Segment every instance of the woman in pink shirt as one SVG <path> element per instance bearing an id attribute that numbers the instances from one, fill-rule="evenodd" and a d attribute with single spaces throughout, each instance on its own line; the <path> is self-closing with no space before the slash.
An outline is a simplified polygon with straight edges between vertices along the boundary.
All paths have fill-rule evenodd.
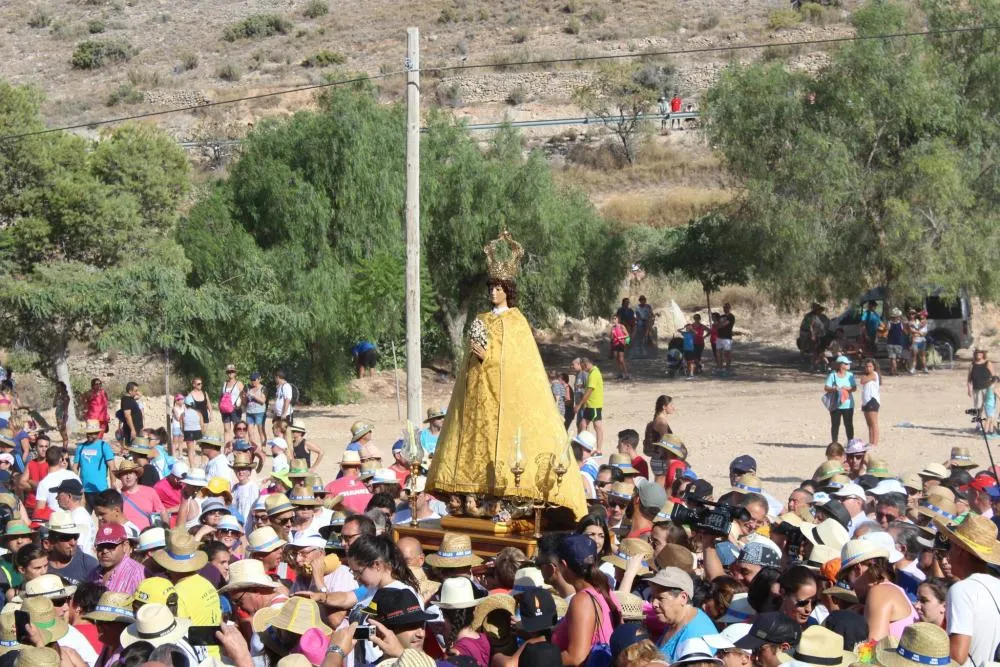
<path id="1" fill-rule="evenodd" d="M 97 378 L 93 378 L 91 382 L 91 388 L 86 397 L 86 405 L 85 420 L 99 422 L 102 430 L 98 439 L 102 439 L 108 428 L 110 417 L 108 412 L 109 400 L 105 391 L 101 380 Z"/>
<path id="2" fill-rule="evenodd" d="M 575 592 L 566 615 L 557 625 L 552 636 L 552 642 L 562 650 L 562 665 L 585 665 L 594 645 L 609 642 L 613 629 L 621 623 L 621 612 L 610 592 L 607 578 L 599 569 L 596 544 L 589 536 L 580 534 L 566 536 L 560 541 L 557 551 L 560 561 L 560 574 L 574 588 Z"/>

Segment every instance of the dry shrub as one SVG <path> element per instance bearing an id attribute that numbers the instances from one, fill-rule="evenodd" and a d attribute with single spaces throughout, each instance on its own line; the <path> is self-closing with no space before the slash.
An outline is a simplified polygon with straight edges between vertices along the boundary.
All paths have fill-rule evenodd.
<path id="1" fill-rule="evenodd" d="M 725 190 L 683 186 L 668 190 L 666 195 L 625 194 L 609 198 L 600 209 L 606 217 L 624 224 L 640 224 L 656 228 L 671 227 L 682 225 L 718 204 L 731 200 L 731 193 Z"/>

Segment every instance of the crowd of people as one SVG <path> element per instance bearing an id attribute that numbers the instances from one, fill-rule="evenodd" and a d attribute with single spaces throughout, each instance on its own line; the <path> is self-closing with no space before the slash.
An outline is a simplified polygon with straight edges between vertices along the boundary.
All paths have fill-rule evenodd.
<path id="1" fill-rule="evenodd" d="M 335 478 L 324 480 L 315 471 L 323 451 L 309 443 L 307 427 L 287 403 L 270 409 L 269 438 L 258 447 L 248 443 L 250 423 L 239 414 L 228 437 L 184 432 L 178 442 L 162 429 L 144 429 L 135 407 L 120 433 L 91 419 L 80 442 L 56 445 L 37 428 L 0 431 L 0 541 L 5 551 L 0 562 L 0 664 L 113 666 L 118 665 L 363 665 L 504 667 L 692 665 L 730 667 L 825 667 L 864 664 L 983 665 L 992 661 L 1000 643 L 1000 540 L 1000 490 L 993 469 L 982 469 L 968 450 L 956 446 L 945 462 L 926 462 L 915 471 L 892 471 L 862 438 L 828 445 L 824 462 L 783 501 L 767 491 L 767 474 L 750 455 L 737 456 L 729 466 L 730 478 L 717 487 L 697 474 L 698 462 L 670 426 L 675 401 L 660 395 L 645 430 L 621 430 L 614 453 L 602 453 L 600 424 L 603 381 L 591 360 L 580 359 L 574 388 L 561 378 L 563 400 L 585 424 L 570 441 L 589 510 L 571 530 L 548 531 L 533 546 L 483 553 L 466 533 L 444 531 L 436 548 L 393 530 L 403 525 L 433 525 L 456 509 L 456 498 L 427 492 L 425 462 L 408 461 L 404 442 L 393 443 L 390 461 L 382 461 L 372 422 L 353 423 Z M 417 438 L 426 457 L 433 455 L 446 410 L 432 407 Z M 244 389 L 229 394 L 235 411 L 246 404 Z"/>

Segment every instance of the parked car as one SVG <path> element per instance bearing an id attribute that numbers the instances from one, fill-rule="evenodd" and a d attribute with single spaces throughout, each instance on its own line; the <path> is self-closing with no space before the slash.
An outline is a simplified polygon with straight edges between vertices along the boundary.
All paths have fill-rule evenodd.
<path id="1" fill-rule="evenodd" d="M 933 341 L 943 358 L 950 359 L 957 350 L 970 348 L 973 343 L 971 302 L 964 291 L 955 296 L 936 288 L 929 288 L 922 300 L 895 303 L 905 314 L 909 308 L 927 311 L 928 338 Z M 858 297 L 852 306 L 836 317 L 830 319 L 828 329 L 831 336 L 842 327 L 848 340 L 856 340 L 861 338 L 861 317 L 865 304 L 874 300 L 877 304 L 876 311 L 885 323 L 890 315 L 885 308 L 884 287 L 877 287 Z M 876 356 L 886 357 L 885 337 L 879 336 L 876 345 Z"/>

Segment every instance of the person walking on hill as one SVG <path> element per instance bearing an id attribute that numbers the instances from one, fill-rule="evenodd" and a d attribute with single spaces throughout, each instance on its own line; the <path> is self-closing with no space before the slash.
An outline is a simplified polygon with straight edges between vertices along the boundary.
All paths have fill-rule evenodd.
<path id="1" fill-rule="evenodd" d="M 682 108 L 682 100 L 679 94 L 679 91 L 675 91 L 670 102 L 671 116 L 671 123 L 670 128 L 684 129 L 683 128 L 681 119 L 676 117 L 676 114 L 681 112 Z"/>
<path id="2" fill-rule="evenodd" d="M 620 321 L 616 314 L 612 319 L 612 325 L 610 333 L 610 341 L 611 353 L 615 360 L 619 371 L 618 379 L 630 380 L 626 357 L 626 349 L 631 341 L 629 332 L 626 328 Z"/>

